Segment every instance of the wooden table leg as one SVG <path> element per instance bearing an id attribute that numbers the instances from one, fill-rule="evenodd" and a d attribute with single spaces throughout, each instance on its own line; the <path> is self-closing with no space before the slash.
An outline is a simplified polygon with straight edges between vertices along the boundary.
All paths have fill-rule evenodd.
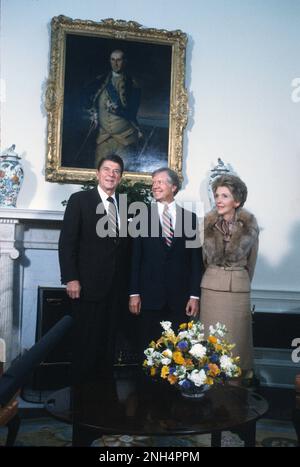
<path id="1" fill-rule="evenodd" d="M 298 444 L 300 447 L 300 408 L 295 408 L 297 409 L 294 409 L 292 418 L 295 429 L 297 436 L 298 440 Z"/>
<path id="2" fill-rule="evenodd" d="M 221 447 L 222 432 L 220 431 L 215 431 L 211 433 L 211 447 Z"/>
<path id="3" fill-rule="evenodd" d="M 102 436 L 102 433 L 95 429 L 85 427 L 81 425 L 73 423 L 72 438 L 72 446 L 90 446 L 94 440 Z"/>
<path id="4" fill-rule="evenodd" d="M 247 425 L 245 432 L 245 440 L 244 438 L 245 447 L 255 447 L 256 443 L 256 421 L 255 421 L 248 424 Z"/>
<path id="5" fill-rule="evenodd" d="M 18 432 L 20 424 L 20 418 L 18 414 L 16 414 L 6 425 L 8 430 L 6 442 L 6 446 L 13 446 L 15 442 Z"/>
<path id="6" fill-rule="evenodd" d="M 244 446 L 247 447 L 255 447 L 256 443 L 256 421 L 251 421 L 237 428 L 238 429 L 231 430 L 232 432 L 237 434 L 244 442 Z"/>

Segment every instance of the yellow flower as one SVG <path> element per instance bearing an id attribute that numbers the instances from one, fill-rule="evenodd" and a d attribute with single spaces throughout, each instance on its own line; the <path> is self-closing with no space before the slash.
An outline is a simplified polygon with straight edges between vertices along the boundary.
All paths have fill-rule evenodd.
<path id="1" fill-rule="evenodd" d="M 213 378 L 209 377 L 207 377 L 206 380 L 206 384 L 211 385 L 215 384 L 214 383 L 214 382 Z"/>
<path id="2" fill-rule="evenodd" d="M 186 329 L 187 327 L 187 323 L 182 323 L 181 325 L 180 323 L 179 329 L 182 330 Z"/>
<path id="3" fill-rule="evenodd" d="M 227 348 L 230 352 L 236 345 L 237 344 L 228 344 L 227 342 Z"/>
<path id="4" fill-rule="evenodd" d="M 216 344 L 217 342 L 217 338 L 214 336 L 209 336 L 208 339 L 209 342 L 213 344 Z"/>
<path id="5" fill-rule="evenodd" d="M 153 376 L 155 376 L 156 372 L 156 368 L 155 367 L 151 367 L 150 371 L 150 375 Z"/>
<path id="6" fill-rule="evenodd" d="M 176 345 L 177 341 L 177 338 L 174 332 L 167 332 L 165 336 L 167 340 L 167 342 L 171 342 L 172 344 Z"/>
<path id="7" fill-rule="evenodd" d="M 156 348 L 159 348 L 161 345 L 162 344 L 164 343 L 164 337 L 160 337 L 157 341 L 155 345 Z"/>
<path id="8" fill-rule="evenodd" d="M 209 363 L 209 358 L 206 356 L 205 356 L 200 359 L 199 360 L 200 365 L 203 366 L 204 366 L 204 365 Z"/>
<path id="9" fill-rule="evenodd" d="M 194 366 L 193 363 L 192 359 L 186 359 L 185 364 L 186 367 L 193 367 Z"/>
<path id="10" fill-rule="evenodd" d="M 143 367 L 147 367 L 148 366 L 147 363 L 147 359 L 145 359 L 143 363 Z"/>
<path id="11" fill-rule="evenodd" d="M 178 381 L 178 378 L 174 375 L 169 375 L 167 379 L 168 379 L 169 383 L 173 385 L 174 384 Z"/>
<path id="12" fill-rule="evenodd" d="M 188 323 L 188 329 L 191 329 L 194 323 L 195 322 L 191 321 Z"/>
<path id="13" fill-rule="evenodd" d="M 218 344 L 214 344 L 216 345 L 214 346 L 216 351 L 222 351 L 223 349 L 222 345 Z"/>
<path id="14" fill-rule="evenodd" d="M 161 378 L 166 379 L 168 374 L 169 374 L 169 370 L 168 366 L 166 366 L 164 365 L 161 370 Z"/>
<path id="15" fill-rule="evenodd" d="M 167 358 L 172 358 L 172 351 L 169 349 L 165 349 L 162 353 L 163 356 Z"/>
<path id="16" fill-rule="evenodd" d="M 210 364 L 208 365 L 209 369 L 209 374 L 214 377 L 215 376 L 217 376 L 220 372 L 220 371 L 219 367 L 215 364 Z"/>
<path id="17" fill-rule="evenodd" d="M 183 357 L 181 352 L 179 351 L 177 351 L 173 353 L 173 358 L 174 362 L 180 365 L 184 365 L 185 363 L 185 359 Z"/>

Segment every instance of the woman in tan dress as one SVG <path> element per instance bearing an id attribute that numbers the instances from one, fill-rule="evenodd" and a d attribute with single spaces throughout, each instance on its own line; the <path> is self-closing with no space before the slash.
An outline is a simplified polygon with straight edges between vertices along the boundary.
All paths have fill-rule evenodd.
<path id="1" fill-rule="evenodd" d="M 247 379 L 252 376 L 253 358 L 252 325 L 250 299 L 250 285 L 253 275 L 257 256 L 259 231 L 256 219 L 252 214 L 242 208 L 247 198 L 247 187 L 240 178 L 230 175 L 222 175 L 215 180 L 212 186 L 216 204 L 216 208 L 209 212 L 204 219 L 204 232 L 203 255 L 206 268 L 201 284 L 201 296 L 200 319 L 208 332 L 209 325 L 214 325 L 218 322 L 226 325 L 228 332 L 227 339 L 237 345 L 232 351 L 235 356 L 240 356 L 240 364 L 242 371 L 242 376 Z"/>

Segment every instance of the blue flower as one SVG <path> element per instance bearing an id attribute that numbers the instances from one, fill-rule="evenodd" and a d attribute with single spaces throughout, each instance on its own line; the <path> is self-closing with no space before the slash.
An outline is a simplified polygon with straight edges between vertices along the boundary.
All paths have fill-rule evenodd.
<path id="1" fill-rule="evenodd" d="M 170 367 L 169 370 L 169 374 L 172 374 L 176 372 L 176 367 Z"/>
<path id="2" fill-rule="evenodd" d="M 178 343 L 178 348 L 182 351 L 183 349 L 183 351 L 187 349 L 188 347 L 188 343 L 186 341 L 182 341 Z"/>
<path id="3" fill-rule="evenodd" d="M 211 355 L 210 359 L 211 363 L 215 363 L 219 362 L 219 355 L 215 353 Z"/>
<path id="4" fill-rule="evenodd" d="M 182 384 L 180 384 L 183 388 L 188 389 L 192 386 L 192 384 L 189 380 L 185 379 L 180 383 Z"/>

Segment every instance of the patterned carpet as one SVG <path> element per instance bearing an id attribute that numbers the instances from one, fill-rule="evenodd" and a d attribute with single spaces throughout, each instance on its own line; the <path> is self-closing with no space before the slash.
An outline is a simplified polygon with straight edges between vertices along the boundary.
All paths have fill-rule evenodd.
<path id="1" fill-rule="evenodd" d="M 47 417 L 42 417 L 38 418 L 26 418 L 21 421 L 21 425 L 15 446 L 29 446 L 33 447 L 44 446 L 70 446 L 72 433 L 71 426 Z M 115 436 L 105 436 L 93 442 L 92 446 L 99 447 L 108 447 L 117 446 L 130 447 L 134 446 L 157 447 L 203 447 L 210 446 L 210 435 L 179 436 L 159 437 L 145 437 L 139 436 L 117 435 Z M 291 422 L 282 420 L 265 419 L 258 420 L 257 427 L 256 445 L 259 447 L 294 447 L 297 445 L 295 432 Z M 222 446 L 229 447 L 240 447 L 244 444 L 237 435 L 230 432 L 224 432 L 222 435 Z M 0 446 L 4 446 L 6 435 L 6 429 L 1 427 L 0 430 Z"/>

